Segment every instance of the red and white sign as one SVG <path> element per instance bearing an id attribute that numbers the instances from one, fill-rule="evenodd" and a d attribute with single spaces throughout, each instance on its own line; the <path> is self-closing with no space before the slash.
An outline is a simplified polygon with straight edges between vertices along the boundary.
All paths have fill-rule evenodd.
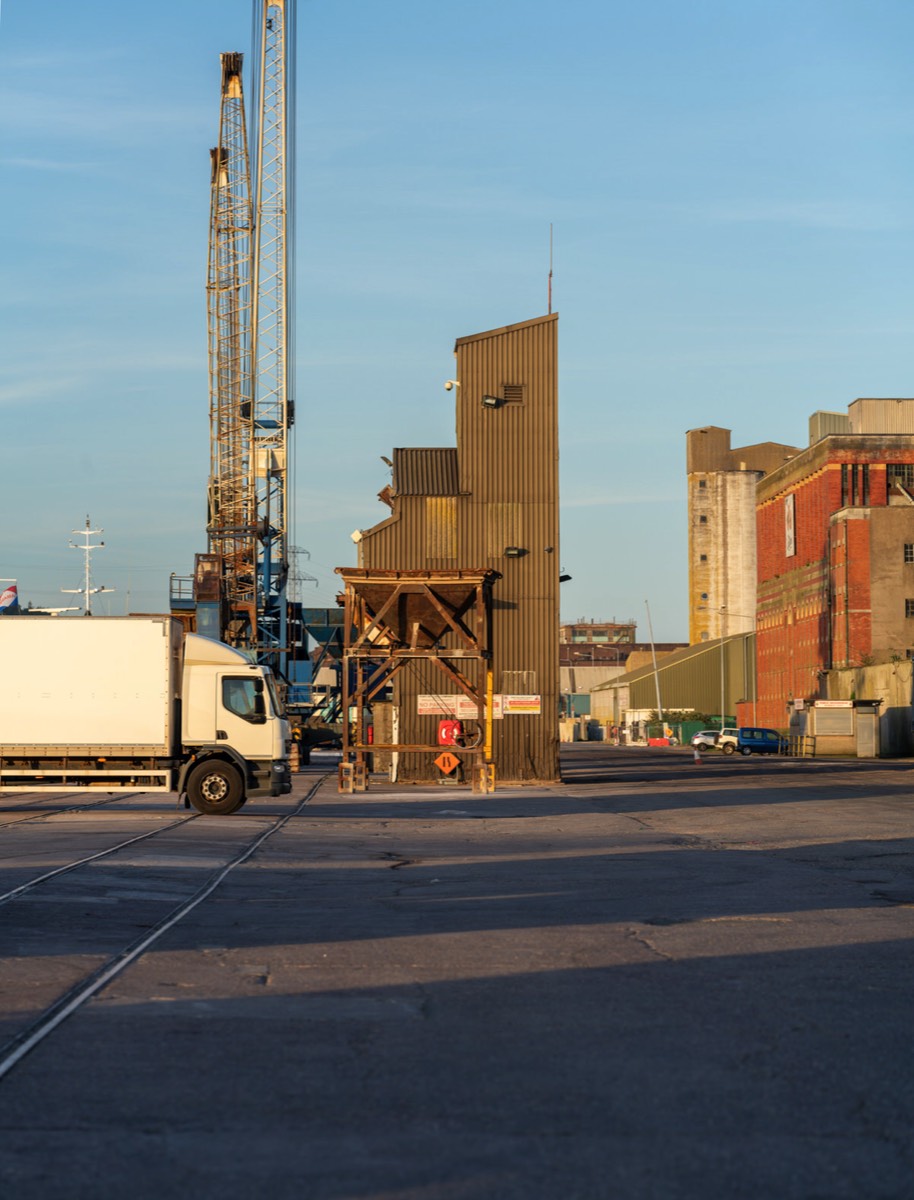
<path id="1" fill-rule="evenodd" d="M 463 720 L 478 720 L 478 708 L 468 697 L 462 694 L 454 695 L 418 695 L 417 700 L 417 715 L 453 716 Z M 503 696 L 496 694 L 493 697 L 493 719 L 500 719 L 503 715 Z"/>

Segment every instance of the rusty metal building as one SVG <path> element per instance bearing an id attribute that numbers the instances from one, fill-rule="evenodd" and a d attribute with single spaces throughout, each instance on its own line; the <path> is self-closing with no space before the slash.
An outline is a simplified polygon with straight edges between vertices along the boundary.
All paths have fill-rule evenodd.
<path id="1" fill-rule="evenodd" d="M 557 314 L 457 339 L 455 347 L 456 448 L 400 448 L 393 451 L 392 483 L 379 496 L 391 508 L 391 516 L 359 534 L 359 567 L 377 570 L 496 570 L 500 575 L 492 590 L 492 650 L 496 707 L 493 728 L 493 757 L 498 781 L 550 781 L 558 779 L 559 668 L 558 663 L 559 585 L 557 357 Z M 420 665 L 397 678 L 393 698 L 401 743 L 434 743 L 437 719 L 452 698 L 440 695 L 441 673 Z M 428 780 L 440 777 L 430 754 L 408 758 L 399 765 L 399 779 Z"/>

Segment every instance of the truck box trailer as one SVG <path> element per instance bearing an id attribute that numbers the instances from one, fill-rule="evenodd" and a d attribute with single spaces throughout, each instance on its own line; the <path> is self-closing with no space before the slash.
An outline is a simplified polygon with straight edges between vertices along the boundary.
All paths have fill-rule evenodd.
<path id="1" fill-rule="evenodd" d="M 252 796 L 278 796 L 292 790 L 289 770 L 290 730 L 270 671 L 231 646 L 184 631 L 179 621 L 169 617 L 19 617 L 0 619 L 0 790 L 69 790 L 92 787 L 111 792 L 130 790 L 175 791 L 201 812 L 226 814 L 236 810 Z"/>

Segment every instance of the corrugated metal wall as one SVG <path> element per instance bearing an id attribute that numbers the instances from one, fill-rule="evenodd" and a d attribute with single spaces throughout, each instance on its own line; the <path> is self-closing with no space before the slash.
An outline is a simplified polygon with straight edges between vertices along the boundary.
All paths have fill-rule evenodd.
<path id="1" fill-rule="evenodd" d="M 854 434 L 914 434 L 914 400 L 907 398 L 860 398 L 851 403 L 848 408 L 850 431 Z"/>
<path id="2" fill-rule="evenodd" d="M 455 447 L 442 448 L 395 448 L 393 452 L 393 472 L 392 481 L 394 493 L 401 495 L 424 495 L 431 496 L 456 494 L 458 489 L 457 454 Z"/>
<path id="3" fill-rule="evenodd" d="M 659 659 L 657 664 L 662 706 L 665 712 L 687 709 L 710 715 L 720 713 L 723 669 L 723 690 L 727 716 L 734 717 L 738 701 L 752 703 L 756 698 L 756 633 L 748 633 L 726 638 L 723 643 L 723 658 L 720 641 L 690 647 L 688 652 L 679 652 Z M 592 712 L 603 719 L 619 719 L 625 708 L 654 710 L 657 705 L 657 686 L 653 670 L 645 669 L 629 674 L 592 693 Z M 617 693 L 620 697 L 619 704 L 614 706 L 613 697 Z"/>
<path id="4" fill-rule="evenodd" d="M 809 419 L 809 444 L 812 445 L 827 435 L 850 432 L 850 420 L 847 414 L 821 410 L 812 414 Z"/>
<path id="5" fill-rule="evenodd" d="M 500 570 L 503 577 L 494 588 L 494 688 L 497 693 L 540 695 L 541 710 L 538 715 L 507 715 L 495 724 L 495 756 L 499 777 L 510 779 L 558 779 L 558 646 L 559 596 L 557 319 L 555 315 L 460 340 L 456 343 L 458 390 L 457 415 L 460 491 L 467 494 L 466 519 L 460 532 L 461 557 L 471 564 Z M 484 395 L 502 402 L 496 407 L 483 406 Z M 505 556 L 508 546 L 523 551 L 519 558 Z"/>
<path id="6" fill-rule="evenodd" d="M 498 694 L 532 694 L 541 697 L 539 714 L 508 714 L 494 723 L 494 756 L 498 779 L 551 781 L 558 778 L 558 645 L 559 599 L 557 315 L 549 316 L 458 340 L 457 345 L 457 445 L 460 495 L 456 499 L 456 559 L 429 558 L 429 549 L 441 553 L 451 549 L 451 510 L 428 504 L 423 496 L 397 496 L 394 518 L 364 532 L 359 565 L 386 569 L 487 568 L 502 572 L 493 592 L 493 649 L 494 691 Z M 403 743 L 433 740 L 435 718 L 416 716 L 416 695 L 445 687 L 444 675 L 425 663 L 410 674 L 400 673 L 397 692 Z M 437 769 L 410 757 L 401 760 L 401 778 L 436 778 Z M 518 558 L 504 555 L 509 546 L 520 552 Z M 498 404 L 483 405 L 483 396 L 492 397 Z"/>

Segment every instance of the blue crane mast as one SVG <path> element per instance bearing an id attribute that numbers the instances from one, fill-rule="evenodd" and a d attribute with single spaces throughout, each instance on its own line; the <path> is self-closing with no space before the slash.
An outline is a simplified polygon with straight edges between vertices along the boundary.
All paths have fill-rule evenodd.
<path id="1" fill-rule="evenodd" d="M 210 471 L 208 487 L 207 553 L 196 555 L 193 581 L 172 577 L 172 610 L 194 623 L 198 631 L 249 651 L 285 682 L 292 704 L 310 672 L 299 602 L 290 600 L 292 437 L 294 418 L 293 302 L 294 254 L 293 237 L 295 0 L 254 0 L 253 99 L 250 127 L 254 133 L 249 147 L 240 54 L 223 54 L 219 144 L 212 152 L 211 207 L 207 293 L 210 381 Z"/>

